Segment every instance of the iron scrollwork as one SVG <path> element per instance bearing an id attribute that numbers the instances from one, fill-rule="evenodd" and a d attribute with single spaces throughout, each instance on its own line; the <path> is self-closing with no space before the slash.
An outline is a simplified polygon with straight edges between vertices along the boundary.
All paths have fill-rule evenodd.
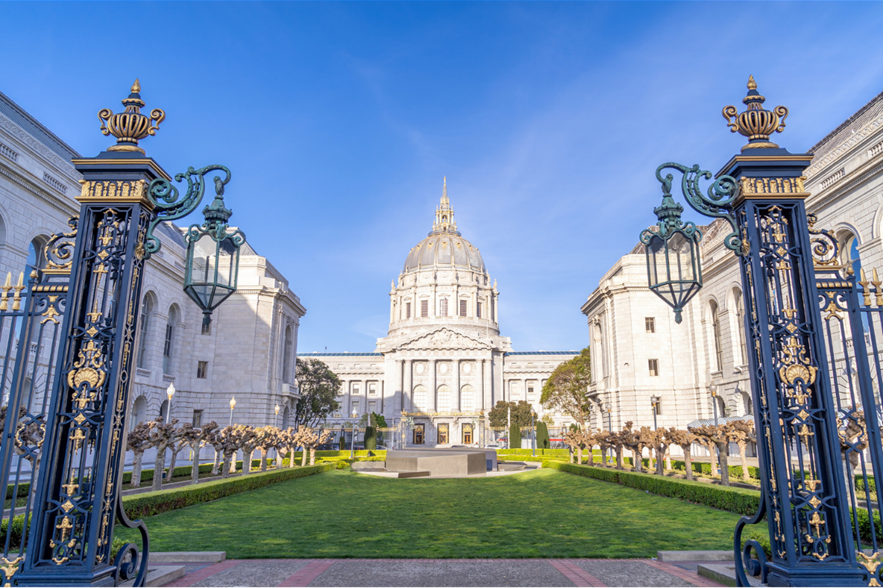
<path id="1" fill-rule="evenodd" d="M 205 188 L 205 175 L 212 171 L 223 171 L 225 175 L 223 179 L 216 175 L 214 179 L 216 187 L 225 185 L 231 180 L 231 172 L 227 167 L 220 165 L 210 165 L 199 169 L 188 168 L 187 172 L 175 174 L 175 181 L 180 183 L 186 178 L 188 186 L 185 194 L 182 198 L 177 188 L 164 178 L 158 178 L 152 181 L 148 187 L 148 198 L 155 208 L 156 215 L 149 224 L 143 255 L 144 259 L 148 259 L 153 254 L 159 251 L 161 246 L 160 240 L 154 235 L 155 228 L 159 223 L 183 218 L 195 210 L 202 200 Z"/>
<path id="2" fill-rule="evenodd" d="M 712 172 L 705 170 L 701 170 L 698 164 L 690 167 L 673 162 L 668 162 L 659 166 L 656 171 L 656 178 L 662 184 L 664 193 L 670 193 L 672 183 L 674 178 L 672 174 L 666 174 L 664 178 L 660 173 L 665 169 L 673 169 L 682 172 L 682 191 L 686 200 L 692 208 L 701 214 L 709 217 L 726 219 L 730 225 L 732 232 L 724 238 L 725 246 L 740 256 L 748 253 L 732 212 L 734 202 L 739 192 L 739 186 L 735 179 L 728 175 L 723 175 L 717 179 L 708 187 L 707 194 L 703 194 L 699 184 L 700 179 L 712 179 Z"/>

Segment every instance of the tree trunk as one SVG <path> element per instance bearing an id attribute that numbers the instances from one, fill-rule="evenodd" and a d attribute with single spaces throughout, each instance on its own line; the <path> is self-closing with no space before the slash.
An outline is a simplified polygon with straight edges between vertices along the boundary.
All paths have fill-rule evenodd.
<path id="1" fill-rule="evenodd" d="M 265 448 L 261 448 L 261 454 L 260 471 L 264 473 L 267 469 L 267 451 L 269 451 Z"/>
<path id="2" fill-rule="evenodd" d="M 616 469 L 623 470 L 623 451 L 621 446 L 617 446 L 615 449 L 616 459 Z"/>
<path id="3" fill-rule="evenodd" d="M 192 444 L 190 447 L 192 452 L 191 467 L 191 483 L 195 485 L 198 481 L 199 476 L 199 472 L 200 460 L 199 461 L 201 447 L 199 443 L 194 446 Z"/>
<path id="4" fill-rule="evenodd" d="M 714 444 L 711 444 L 710 448 L 710 468 L 711 478 L 715 477 L 717 470 L 717 458 L 715 446 Z"/>
<path id="5" fill-rule="evenodd" d="M 573 464 L 574 462 L 574 455 L 573 448 L 570 446 L 568 446 L 569 454 L 569 463 Z"/>
<path id="6" fill-rule="evenodd" d="M 289 468 L 291 468 L 295 467 L 295 450 L 294 446 L 290 446 L 292 447 L 289 447 Z"/>
<path id="7" fill-rule="evenodd" d="M 664 459 L 665 463 L 665 471 L 670 471 L 673 469 L 672 467 L 670 449 L 670 445 L 666 450 Z"/>
<path id="8" fill-rule="evenodd" d="M 157 455 L 154 468 L 152 484 L 152 490 L 157 491 L 161 489 L 162 485 L 162 480 L 165 462 L 165 455 L 166 447 L 158 447 L 157 451 Z"/>
<path id="9" fill-rule="evenodd" d="M 307 449 L 304 445 L 302 452 L 302 460 L 301 467 L 305 467 L 306 466 L 308 453 Z"/>
<path id="10" fill-rule="evenodd" d="M 578 446 L 577 448 L 578 454 L 578 462 L 581 466 L 583 462 L 583 450 L 582 446 Z"/>
<path id="11" fill-rule="evenodd" d="M 600 449 L 600 456 L 601 458 L 599 464 L 600 462 L 600 467 L 606 467 L 606 456 L 607 452 L 606 448 L 602 446 Z"/>
<path id="12" fill-rule="evenodd" d="M 720 452 L 720 466 L 721 482 L 725 487 L 730 485 L 729 479 L 728 458 L 729 450 L 728 443 L 719 444 Z"/>
<path id="13" fill-rule="evenodd" d="M 234 475 L 237 471 L 237 461 L 239 450 L 235 450 L 232 455 L 232 462 L 230 466 L 230 469 L 229 473 Z"/>
<path id="14" fill-rule="evenodd" d="M 221 475 L 222 478 L 228 478 L 231 472 L 231 462 L 235 463 L 235 454 L 224 453 L 223 458 L 223 465 Z"/>
<path id="15" fill-rule="evenodd" d="M 315 465 L 315 461 L 316 447 L 314 446 L 310 448 L 310 466 L 311 466 Z"/>
<path id="16" fill-rule="evenodd" d="M 134 461 L 132 475 L 130 483 L 132 488 L 136 488 L 140 486 L 143 455 L 143 451 L 139 452 L 134 452 Z"/>
<path id="17" fill-rule="evenodd" d="M 244 476 L 251 473 L 252 460 L 254 451 L 254 448 L 247 451 L 243 449 L 243 455 L 242 474 L 240 474 Z"/>
<path id="18" fill-rule="evenodd" d="M 176 461 L 179 450 L 176 445 L 177 444 L 172 444 L 171 449 L 172 453 L 171 454 L 170 464 L 168 472 L 167 481 L 171 482 L 174 477 L 174 470 L 176 466 Z"/>
<path id="19" fill-rule="evenodd" d="M 633 468 L 635 472 L 641 473 L 643 472 L 642 453 L 642 448 L 638 447 L 637 449 L 632 449 L 633 457 Z"/>
<path id="20" fill-rule="evenodd" d="M 691 451 L 692 445 L 682 446 L 684 453 L 686 476 L 687 480 L 693 480 L 692 463 Z"/>
<path id="21" fill-rule="evenodd" d="M 749 468 L 747 460 L 747 441 L 739 441 L 738 444 L 739 449 L 742 472 L 742 477 L 745 482 L 748 482 L 750 478 L 749 473 Z"/>
<path id="22" fill-rule="evenodd" d="M 221 453 L 216 447 L 215 451 L 213 465 L 211 472 L 211 475 L 216 476 L 219 472 L 219 466 L 221 457 Z"/>
<path id="23" fill-rule="evenodd" d="M 657 447 L 656 452 L 656 461 L 655 466 L 656 474 L 662 476 L 664 475 L 665 457 L 665 450 Z"/>

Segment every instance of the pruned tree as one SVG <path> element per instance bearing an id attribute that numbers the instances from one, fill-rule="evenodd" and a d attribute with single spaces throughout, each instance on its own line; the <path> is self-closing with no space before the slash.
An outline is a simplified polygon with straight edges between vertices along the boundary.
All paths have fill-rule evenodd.
<path id="1" fill-rule="evenodd" d="M 638 430 L 633 430 L 633 421 L 625 421 L 623 430 L 620 433 L 620 438 L 622 445 L 629 449 L 633 455 L 633 467 L 635 472 L 642 472 L 643 468 L 642 458 L 643 442 Z"/>
<path id="2" fill-rule="evenodd" d="M 338 377 L 324 362 L 313 359 L 306 360 L 298 358 L 296 364 L 296 380 L 301 397 L 296 405 L 293 417 L 293 425 L 313 427 L 324 421 L 340 406 L 336 399 L 340 393 L 341 383 Z"/>
<path id="3" fill-rule="evenodd" d="M 206 443 L 214 449 L 214 455 L 213 466 L 210 475 L 215 476 L 220 473 L 220 467 L 224 452 L 224 448 L 226 444 L 226 437 L 221 434 L 223 430 L 213 420 L 212 423 L 216 427 L 207 432 L 206 437 Z"/>
<path id="4" fill-rule="evenodd" d="M 583 445 L 582 433 L 577 429 L 571 429 L 566 431 L 563 437 L 564 443 L 568 445 L 571 450 L 570 455 L 570 463 L 573 463 L 573 453 L 575 449 L 578 453 L 578 457 L 579 463 L 582 463 L 582 443 Z"/>
<path id="5" fill-rule="evenodd" d="M 639 444 L 638 449 L 640 461 L 642 462 L 642 472 L 643 470 L 643 448 L 650 448 L 650 458 L 653 458 L 653 453 L 652 449 L 655 442 L 655 434 L 653 430 L 643 425 L 637 432 L 637 436 Z M 649 458 L 648 460 L 648 469 L 649 467 Z"/>
<path id="6" fill-rule="evenodd" d="M 725 424 L 728 440 L 736 443 L 739 448 L 740 458 L 742 473 L 742 477 L 745 482 L 750 481 L 749 468 L 747 458 L 747 451 L 748 443 L 756 443 L 756 437 L 753 421 L 732 421 Z"/>
<path id="7" fill-rule="evenodd" d="M 191 483 L 197 483 L 199 476 L 199 463 L 201 450 L 205 445 L 210 444 L 210 441 L 219 429 L 218 425 L 215 421 L 211 421 L 198 429 L 199 435 L 192 435 L 190 439 L 190 446 L 192 453 L 192 460 Z"/>
<path id="8" fill-rule="evenodd" d="M 594 465 L 594 447 L 597 443 L 597 433 L 591 429 L 587 429 L 582 432 L 582 440 L 583 446 L 586 450 L 588 452 L 587 465 Z"/>
<path id="9" fill-rule="evenodd" d="M 868 447 L 868 438 L 865 419 L 863 411 L 858 411 L 853 408 L 848 414 L 847 419 L 838 419 L 838 432 L 844 465 L 849 468 L 847 479 L 851 480 L 858 465 L 861 453 Z"/>
<path id="10" fill-rule="evenodd" d="M 130 485 L 134 488 L 140 487 L 143 456 L 146 450 L 152 446 L 152 440 L 150 434 L 151 422 L 140 422 L 127 434 L 127 449 L 133 451 L 133 467 Z"/>
<path id="11" fill-rule="evenodd" d="M 665 458 L 668 448 L 672 441 L 667 434 L 667 430 L 663 428 L 651 431 L 651 442 L 650 446 L 655 454 L 655 473 L 658 475 L 665 475 Z"/>
<path id="12" fill-rule="evenodd" d="M 258 438 L 256 430 L 252 427 L 245 425 L 235 425 L 242 428 L 241 435 L 240 448 L 243 453 L 243 466 L 242 476 L 251 474 L 253 453 L 258 448 Z"/>
<path id="13" fill-rule="evenodd" d="M 267 468 L 267 459 L 269 451 L 277 446 L 277 441 L 279 434 L 279 429 L 273 426 L 265 426 L 255 430 L 257 447 L 261 450 L 261 456 L 260 469 L 263 473 Z"/>
<path id="14" fill-rule="evenodd" d="M 540 402 L 545 409 L 552 410 L 559 410 L 571 416 L 580 426 L 580 430 L 587 430 L 590 416 L 592 403 L 587 397 L 586 393 L 591 382 L 591 364 L 588 346 L 577 356 L 557 366 L 543 387 Z"/>
<path id="15" fill-rule="evenodd" d="M 697 435 L 699 442 L 709 448 L 711 454 L 712 472 L 714 472 L 715 462 L 715 448 L 717 448 L 719 455 L 720 466 L 719 468 L 722 485 L 729 486 L 729 475 L 728 464 L 729 444 L 726 437 L 723 425 L 714 426 L 710 425 L 702 425 L 704 426 L 690 428 L 690 431 Z"/>
<path id="16" fill-rule="evenodd" d="M 624 470 L 623 459 L 623 453 L 625 434 L 624 430 L 619 432 L 608 432 L 608 439 L 614 449 L 615 455 L 616 469 L 620 470 Z"/>
<path id="17" fill-rule="evenodd" d="M 32 418 L 27 416 L 27 411 L 22 407 L 20 417 L 17 423 L 13 449 L 16 454 L 30 463 L 32 475 L 32 481 L 35 480 L 41 463 L 43 441 L 45 433 L 45 421 L 42 415 Z M 32 495 L 36 493 L 37 483 L 32 483 L 29 488 Z"/>
<path id="18" fill-rule="evenodd" d="M 331 431 L 327 429 L 323 429 L 319 435 L 317 442 L 310 447 L 310 466 L 315 465 L 315 457 L 316 451 L 316 447 L 330 442 L 331 438 Z"/>
<path id="19" fill-rule="evenodd" d="M 176 444 L 180 434 L 180 431 L 177 426 L 178 420 L 174 419 L 168 422 L 164 421 L 163 417 L 159 417 L 151 423 L 150 432 L 151 444 L 156 450 L 156 458 L 153 475 L 152 490 L 157 491 L 161 489 L 165 464 L 165 458 L 166 450 Z M 171 470 L 168 478 L 172 477 Z"/>
<path id="20" fill-rule="evenodd" d="M 239 450 L 248 432 L 244 426 L 238 425 L 223 427 L 216 435 L 214 439 L 220 449 L 223 459 L 223 464 L 221 472 L 222 478 L 227 478 L 231 473 L 231 461 L 235 461 L 235 455 Z"/>
<path id="21" fill-rule="evenodd" d="M 686 430 L 677 429 L 673 427 L 667 430 L 667 435 L 673 444 L 678 445 L 684 453 L 686 476 L 688 480 L 693 480 L 692 463 L 692 445 L 697 442 L 697 436 Z"/>
<path id="22" fill-rule="evenodd" d="M 613 434 L 609 431 L 601 430 L 596 435 L 596 440 L 600 448 L 602 457 L 601 464 L 604 467 L 609 467 L 608 458 L 610 451 L 614 446 Z"/>

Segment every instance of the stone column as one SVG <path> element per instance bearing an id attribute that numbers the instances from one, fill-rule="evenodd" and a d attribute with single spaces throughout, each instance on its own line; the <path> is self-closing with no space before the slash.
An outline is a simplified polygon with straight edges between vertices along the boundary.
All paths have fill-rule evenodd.
<path id="1" fill-rule="evenodd" d="M 405 384 L 402 393 L 402 411 L 412 411 L 412 403 L 411 394 L 413 386 L 413 359 L 406 359 L 408 360 L 403 360 Z"/>
<path id="2" fill-rule="evenodd" d="M 399 408 L 404 409 L 404 373 L 403 375 L 404 367 L 404 361 L 397 359 L 394 361 L 395 367 L 395 383 L 393 405 L 393 416 L 395 416 L 395 395 L 399 395 L 401 399 Z"/>
<path id="3" fill-rule="evenodd" d="M 521 391 L 522 399 L 527 402 L 527 379 L 522 377 L 521 382 L 522 386 Z"/>
<path id="4" fill-rule="evenodd" d="M 437 389 L 436 360 L 431 358 L 428 362 L 430 380 L 430 386 L 431 408 L 432 411 L 437 411 Z"/>
<path id="5" fill-rule="evenodd" d="M 364 407 L 362 407 L 362 414 L 368 414 L 368 399 L 367 380 L 363 379 L 361 381 L 361 391 L 364 396 L 365 401 L 364 403 Z"/>
<path id="6" fill-rule="evenodd" d="M 460 388 L 460 359 L 454 358 L 451 363 L 453 371 L 453 387 L 456 400 L 452 404 L 455 408 L 457 412 L 461 412 L 462 408 Z"/>
<path id="7" fill-rule="evenodd" d="M 486 364 L 487 360 L 482 358 L 481 362 L 480 373 L 480 392 L 479 396 L 481 399 L 481 407 L 484 408 L 485 404 L 486 382 L 486 376 L 487 368 Z"/>

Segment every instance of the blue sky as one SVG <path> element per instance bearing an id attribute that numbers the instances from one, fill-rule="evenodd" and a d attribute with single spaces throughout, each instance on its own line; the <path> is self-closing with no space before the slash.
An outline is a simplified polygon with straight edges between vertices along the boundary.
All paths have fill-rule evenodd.
<path id="1" fill-rule="evenodd" d="M 445 174 L 460 231 L 479 248 L 500 291 L 500 324 L 516 350 L 580 349 L 589 342 L 581 306 L 606 270 L 635 244 L 640 230 L 653 222 L 660 191 L 653 172 L 660 162 L 675 161 L 717 171 L 745 141 L 729 132 L 720 113 L 725 104 L 740 105 L 749 73 L 754 75 L 769 107 L 784 104 L 791 109 L 786 131 L 775 140 L 793 152 L 805 151 L 883 89 L 883 11 L 878 3 L 88 3 L 3 3 L 0 89 L 85 156 L 95 155 L 110 143 L 98 131 L 97 111 L 105 106 L 117 110 L 136 76 L 148 107 L 167 110 L 161 131 L 142 145 L 170 173 L 214 163 L 226 164 L 234 171 L 226 199 L 253 246 L 283 272 L 308 309 L 300 328 L 299 351 L 369 351 L 388 328 L 389 289 L 411 247 L 427 235 Z"/>

